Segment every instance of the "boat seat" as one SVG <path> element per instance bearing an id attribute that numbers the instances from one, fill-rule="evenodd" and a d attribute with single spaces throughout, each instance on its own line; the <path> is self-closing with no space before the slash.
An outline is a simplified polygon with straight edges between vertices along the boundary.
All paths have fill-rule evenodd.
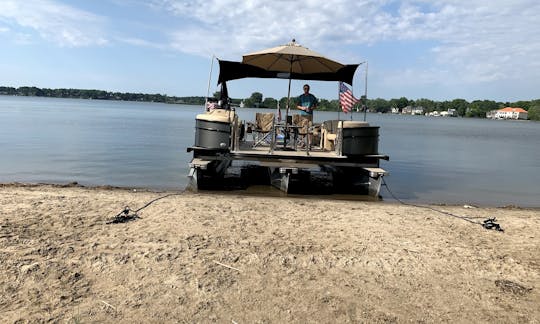
<path id="1" fill-rule="evenodd" d="M 297 130 L 300 135 L 304 135 L 308 134 L 309 131 L 309 127 L 311 127 L 313 123 L 312 122 L 313 116 L 309 116 L 297 114 L 292 115 L 292 124 L 296 126 L 300 126 L 302 127 Z"/>
<path id="2" fill-rule="evenodd" d="M 273 131 L 275 115 L 274 113 L 256 113 L 256 118 L 254 128 L 252 132 L 254 138 L 254 142 L 253 147 L 269 142 L 268 138 L 273 134 Z"/>
<path id="3" fill-rule="evenodd" d="M 309 144 L 316 143 L 320 143 L 321 129 L 321 124 L 318 123 L 316 124 L 313 123 L 313 115 L 309 115 L 293 114 L 292 117 L 292 124 L 296 126 L 301 126 L 298 129 L 298 135 L 300 135 L 298 139 L 298 143 L 296 144 L 307 145 L 306 139 L 309 139 Z"/>
<path id="4" fill-rule="evenodd" d="M 343 121 L 340 123 L 338 123 L 338 128 L 352 128 L 369 127 L 369 123 L 364 121 Z"/>
<path id="5" fill-rule="evenodd" d="M 338 136 L 339 129 L 351 128 L 368 127 L 369 123 L 362 121 L 347 121 L 333 120 L 329 120 L 322 123 L 320 144 L 321 148 L 327 151 L 331 151 L 335 150 L 336 141 Z"/>
<path id="6" fill-rule="evenodd" d="M 327 120 L 322 123 L 321 130 L 320 146 L 323 150 L 328 151 L 333 151 L 335 148 L 335 143 L 337 136 L 337 132 L 339 120 Z"/>
<path id="7" fill-rule="evenodd" d="M 196 117 L 197 120 L 201 120 L 206 121 L 213 122 L 232 123 L 236 117 L 236 113 L 234 111 L 223 109 L 215 109 L 213 110 L 202 114 L 198 114 Z"/>

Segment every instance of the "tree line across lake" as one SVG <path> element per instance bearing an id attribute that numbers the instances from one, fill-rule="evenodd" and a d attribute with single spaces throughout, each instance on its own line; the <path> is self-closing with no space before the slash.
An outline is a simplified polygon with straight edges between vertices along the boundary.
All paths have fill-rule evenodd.
<path id="1" fill-rule="evenodd" d="M 170 103 L 190 104 L 197 105 L 203 105 L 205 101 L 205 97 L 199 97 L 195 96 L 187 97 L 178 97 L 159 94 L 128 93 L 112 92 L 101 90 L 73 89 L 68 89 L 62 88 L 58 89 L 54 89 L 31 87 L 19 87 L 19 88 L 0 86 L 0 95 L 34 96 L 39 97 L 69 98 L 82 99 L 114 100 Z"/>
<path id="2" fill-rule="evenodd" d="M 460 116 L 485 118 L 487 112 L 505 107 L 518 107 L 527 110 L 530 120 L 540 120 L 540 99 L 527 101 L 507 102 L 498 102 L 490 100 L 476 100 L 469 102 L 463 99 L 456 99 L 448 101 L 436 101 L 423 98 L 414 100 L 403 97 L 389 100 L 379 98 L 366 100 L 357 105 L 361 106 L 365 105 L 369 111 L 374 112 L 389 113 L 394 107 L 400 110 L 406 107 L 422 107 L 425 113 L 436 111 L 447 111 L 453 108 Z M 31 87 L 7 87 L 1 86 L 0 95 L 9 95 L 66 98 L 114 100 L 170 103 L 196 105 L 204 105 L 206 98 L 201 96 L 178 97 L 161 94 L 128 93 L 112 92 L 101 90 L 71 89 L 54 89 Z M 231 99 L 231 104 L 236 107 L 243 102 L 244 107 L 277 108 L 278 100 L 270 97 L 265 98 L 261 92 L 254 92 L 249 98 L 239 99 Z M 319 99 L 318 110 L 331 111 L 336 111 L 340 109 L 338 100 Z M 279 101 L 280 107 L 286 108 L 287 97 L 282 97 Z M 218 99 L 221 93 L 215 92 L 213 96 Z M 294 106 L 295 98 L 291 98 L 290 106 Z"/>
<path id="3" fill-rule="evenodd" d="M 528 101 L 506 102 L 498 102 L 490 100 L 476 100 L 469 102 L 463 99 L 456 99 L 448 101 L 436 101 L 423 98 L 414 100 L 401 97 L 401 98 L 388 100 L 380 98 L 372 99 L 368 99 L 357 104 L 360 107 L 365 105 L 370 112 L 390 113 L 394 107 L 400 111 L 406 107 L 422 107 L 425 114 L 435 111 L 448 111 L 453 108 L 459 116 L 464 117 L 473 117 L 486 118 L 486 113 L 490 111 L 500 109 L 506 107 L 518 107 L 527 110 L 529 119 L 534 120 L 540 120 L 540 99 Z M 244 103 L 246 107 L 259 107 L 276 108 L 278 100 L 271 98 L 263 98 L 262 93 L 256 92 L 249 98 L 244 99 Z M 340 109 L 339 100 L 333 100 L 319 99 L 318 110 L 331 111 L 337 111 Z M 280 107 L 286 107 L 287 98 L 285 97 L 279 100 Z M 214 96 L 219 98 L 219 92 L 215 92 Z M 295 103 L 291 101 L 290 105 L 294 107 Z M 294 101 L 295 97 L 290 99 Z"/>

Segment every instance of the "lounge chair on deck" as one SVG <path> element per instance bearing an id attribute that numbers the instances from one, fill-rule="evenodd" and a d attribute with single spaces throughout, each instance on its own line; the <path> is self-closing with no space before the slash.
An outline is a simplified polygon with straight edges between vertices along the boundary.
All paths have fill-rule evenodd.
<path id="1" fill-rule="evenodd" d="M 271 137 L 273 133 L 274 121 L 275 117 L 274 113 L 256 113 L 256 119 L 253 131 L 254 142 L 253 147 L 260 145 L 267 144 L 271 141 Z"/>

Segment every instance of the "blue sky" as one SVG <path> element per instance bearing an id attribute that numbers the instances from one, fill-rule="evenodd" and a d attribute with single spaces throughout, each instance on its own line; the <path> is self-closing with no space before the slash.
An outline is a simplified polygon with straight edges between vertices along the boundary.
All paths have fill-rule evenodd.
<path id="1" fill-rule="evenodd" d="M 32 86 L 51 88 L 78 88 L 128 92 L 157 93 L 179 96 L 206 95 L 212 59 L 212 55 L 228 60 L 241 60 L 242 54 L 287 43 L 293 38 L 300 44 L 343 63 L 369 62 L 368 97 L 448 100 L 456 98 L 507 101 L 540 99 L 540 2 L 536 0 L 444 0 L 422 1 L 362 0 L 356 1 L 334 0 L 293 1 L 229 0 L 101 0 L 97 1 L 23 0 L 0 0 L 0 86 Z M 249 97 L 252 92 L 258 91 L 269 97 L 280 98 L 287 95 L 287 84 L 285 80 L 250 79 L 230 82 L 229 87 L 230 96 L 237 98 Z M 337 98 L 337 85 L 333 82 L 311 82 L 312 90 L 319 98 L 333 99 Z M 364 92 L 364 65 L 356 72 L 353 90 L 358 95 Z M 216 91 L 217 68 L 214 64 L 210 93 Z M 292 81 L 293 94 L 301 93 L 302 81 Z"/>

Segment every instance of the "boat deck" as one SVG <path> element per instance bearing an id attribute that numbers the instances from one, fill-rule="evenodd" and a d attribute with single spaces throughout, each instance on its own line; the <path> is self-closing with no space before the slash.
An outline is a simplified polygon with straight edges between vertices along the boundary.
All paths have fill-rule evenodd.
<path id="1" fill-rule="evenodd" d="M 292 157 L 309 156 L 313 158 L 347 158 L 344 156 L 340 156 L 334 151 L 327 151 L 323 150 L 318 147 L 313 147 L 308 151 L 307 149 L 298 147 L 299 148 L 294 149 L 290 147 L 284 147 L 280 144 L 276 145 L 273 149 L 270 145 L 258 146 L 253 147 L 253 142 L 244 142 L 239 145 L 239 149 L 232 151 L 232 153 L 243 154 L 268 155 L 274 155 Z"/>
<path id="2" fill-rule="evenodd" d="M 304 148 L 298 148 L 295 150 L 289 147 L 285 147 L 278 145 L 273 149 L 268 145 L 253 147 L 253 142 L 241 142 L 238 149 L 230 151 L 224 151 L 220 154 L 216 154 L 216 150 L 210 150 L 199 147 L 191 147 L 187 151 L 194 151 L 196 157 L 200 160 L 234 160 L 257 161 L 262 165 L 297 166 L 295 167 L 319 165 L 329 165 L 349 167 L 359 167 L 378 166 L 379 160 L 388 160 L 388 156 L 384 155 L 367 155 L 351 157 L 337 154 L 336 151 L 327 151 L 323 150 L 318 147 L 313 147 L 309 151 Z"/>

